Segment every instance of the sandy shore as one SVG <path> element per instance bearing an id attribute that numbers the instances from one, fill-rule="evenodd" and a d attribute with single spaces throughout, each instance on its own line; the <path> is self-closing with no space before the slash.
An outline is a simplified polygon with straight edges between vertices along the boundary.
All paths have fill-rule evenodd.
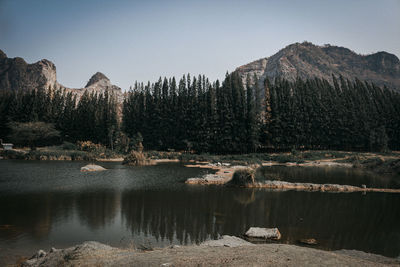
<path id="1" fill-rule="evenodd" d="M 59 250 L 53 249 L 49 252 L 40 251 L 32 259 L 25 262 L 22 266 L 400 266 L 400 260 L 357 251 L 342 250 L 338 251 L 326 251 L 286 244 L 268 244 L 254 245 L 246 242 L 235 244 L 230 237 L 230 242 L 218 241 L 209 241 L 199 246 L 172 246 L 167 248 L 153 249 L 149 251 L 143 251 L 132 249 L 123 249 L 115 248 L 96 242 L 87 242 L 70 248 Z"/>

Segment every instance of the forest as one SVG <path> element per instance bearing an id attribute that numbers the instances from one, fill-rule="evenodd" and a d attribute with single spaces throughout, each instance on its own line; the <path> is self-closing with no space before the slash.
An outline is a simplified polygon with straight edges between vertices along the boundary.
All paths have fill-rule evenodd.
<path id="1" fill-rule="evenodd" d="M 400 94 L 390 89 L 378 87 L 371 83 L 358 80 L 352 81 L 333 76 L 333 83 L 318 79 L 289 81 L 277 78 L 273 81 L 268 80 L 261 86 L 250 82 L 256 77 L 248 77 L 244 83 L 237 73 L 227 74 L 223 82 L 216 81 L 212 83 L 204 76 L 192 77 L 189 73 L 177 81 L 175 77 L 160 79 L 154 83 L 136 83 L 131 90 L 125 93 L 124 103 L 118 103 L 115 96 L 107 90 L 104 94 L 84 93 L 79 101 L 73 93 L 60 90 L 0 91 L 0 135 L 3 139 L 12 141 L 20 145 L 27 145 L 14 134 L 17 123 L 42 122 L 52 125 L 59 134 L 50 140 L 42 140 L 36 145 L 43 145 L 47 143 L 88 141 L 126 152 L 134 147 L 139 139 L 147 150 L 206 152 L 220 154 L 248 153 L 267 151 L 280 151 L 313 149 L 318 150 L 323 149 L 357 151 L 383 151 L 400 149 Z"/>

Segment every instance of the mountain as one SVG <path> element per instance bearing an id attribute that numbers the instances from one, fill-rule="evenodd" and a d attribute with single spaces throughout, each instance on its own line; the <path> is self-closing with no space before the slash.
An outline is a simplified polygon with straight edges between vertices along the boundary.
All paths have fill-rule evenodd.
<path id="1" fill-rule="evenodd" d="M 267 77 L 273 81 L 274 78 L 279 77 L 292 81 L 298 77 L 302 79 L 317 78 L 325 79 L 332 82 L 332 74 L 336 76 L 340 75 L 350 80 L 354 80 L 356 77 L 361 80 L 375 83 L 377 85 L 381 86 L 385 85 L 390 88 L 400 90 L 400 61 L 395 55 L 385 52 L 379 52 L 368 55 L 360 55 L 347 48 L 329 45 L 322 46 L 318 46 L 308 42 L 292 44 L 282 49 L 277 53 L 269 57 L 260 59 L 237 68 L 236 70 L 245 82 L 248 73 L 252 80 L 255 73 L 261 86 Z"/>
<path id="2" fill-rule="evenodd" d="M 121 88 L 111 84 L 110 80 L 103 74 L 99 72 L 95 73 L 84 88 L 75 89 L 66 87 L 57 82 L 56 67 L 51 61 L 44 59 L 32 64 L 28 64 L 25 60 L 19 57 L 13 58 L 8 58 L 4 52 L 0 50 L 0 90 L 20 90 L 41 89 L 45 90 L 51 88 L 64 89 L 77 95 L 80 96 L 86 91 L 90 93 L 94 92 L 99 93 L 109 90 L 116 94 L 118 99 L 122 104 L 123 98 L 123 94 Z"/>

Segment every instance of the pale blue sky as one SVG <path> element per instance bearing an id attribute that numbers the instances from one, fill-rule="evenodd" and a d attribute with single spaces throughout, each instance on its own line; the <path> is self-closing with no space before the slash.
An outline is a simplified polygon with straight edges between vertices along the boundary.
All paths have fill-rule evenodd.
<path id="1" fill-rule="evenodd" d="M 68 87 L 83 87 L 94 72 L 100 71 L 110 78 L 113 83 L 126 89 L 136 81 L 156 80 L 160 76 L 180 76 L 185 73 L 204 74 L 213 80 L 224 77 L 226 71 L 232 71 L 239 66 L 260 58 L 272 55 L 282 48 L 289 44 L 306 40 L 321 45 L 328 43 L 346 47 L 362 54 L 384 51 L 400 56 L 400 0 L 353 0 L 253 1 L 249 0 L 157 1 L 114 1 L 33 0 L 29 1 L 17 0 L 0 0 L 0 48 L 10 57 L 22 56 L 30 63 L 46 58 L 55 63 L 57 68 L 58 81 Z"/>

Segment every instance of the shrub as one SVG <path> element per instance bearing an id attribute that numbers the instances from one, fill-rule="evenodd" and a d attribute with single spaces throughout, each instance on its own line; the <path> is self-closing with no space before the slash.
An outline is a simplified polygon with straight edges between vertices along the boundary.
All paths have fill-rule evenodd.
<path id="1" fill-rule="evenodd" d="M 123 164 L 134 166 L 142 166 L 151 164 L 151 161 L 141 152 L 136 151 L 132 150 L 124 159 Z"/>
<path id="2" fill-rule="evenodd" d="M 232 178 L 229 182 L 228 185 L 239 186 L 244 186 L 248 184 L 254 184 L 255 180 L 255 171 L 254 169 L 246 168 L 247 169 L 242 169 L 235 171 Z"/>
<path id="3" fill-rule="evenodd" d="M 83 151 L 99 153 L 104 152 L 105 148 L 105 147 L 100 144 L 96 144 L 90 141 L 78 141 L 77 144 L 79 150 Z"/>
<path id="4" fill-rule="evenodd" d="M 24 159 L 25 157 L 25 153 L 14 150 L 0 150 L 0 155 L 6 159 Z"/>
<path id="5" fill-rule="evenodd" d="M 65 150 L 77 150 L 77 146 L 75 144 L 68 142 L 64 141 L 62 145 L 62 149 Z"/>

